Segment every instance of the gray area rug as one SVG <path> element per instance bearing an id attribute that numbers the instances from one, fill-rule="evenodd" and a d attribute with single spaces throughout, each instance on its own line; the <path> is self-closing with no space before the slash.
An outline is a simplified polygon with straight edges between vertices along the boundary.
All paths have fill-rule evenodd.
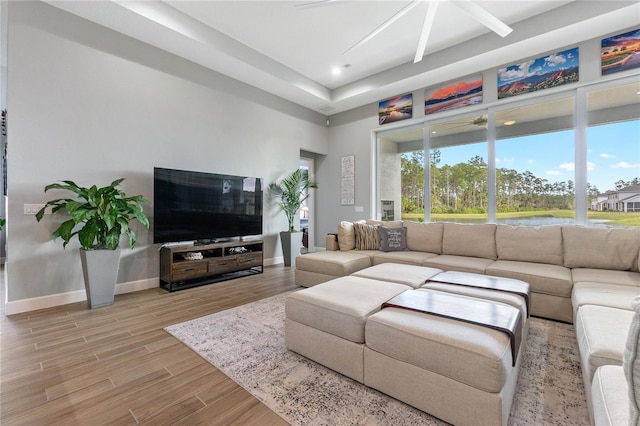
<path id="1" fill-rule="evenodd" d="M 165 329 L 223 372 L 292 425 L 446 425 L 442 421 L 287 350 L 284 341 L 284 301 L 287 294 L 283 294 L 186 322 L 170 326 Z M 573 326 L 532 317 L 530 324 L 530 330 L 509 425 L 588 425 L 589 423 Z"/>

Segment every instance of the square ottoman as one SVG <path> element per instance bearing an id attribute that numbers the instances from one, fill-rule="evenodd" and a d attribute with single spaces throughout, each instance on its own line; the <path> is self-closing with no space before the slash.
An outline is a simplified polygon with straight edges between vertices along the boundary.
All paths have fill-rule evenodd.
<path id="1" fill-rule="evenodd" d="M 290 294 L 286 300 L 285 340 L 287 348 L 362 383 L 364 379 L 363 362 L 365 324 L 368 317 L 381 309 L 381 304 L 412 287 L 406 285 L 353 276 L 339 278 Z"/>
<path id="2" fill-rule="evenodd" d="M 525 347 L 529 321 L 523 316 L 522 338 L 514 365 L 510 340 L 506 333 L 490 328 L 457 320 L 410 310 L 391 307 L 383 309 L 369 317 L 366 327 L 364 357 L 365 384 L 450 423 L 458 425 L 507 425 Z M 463 299 L 471 299 L 467 296 L 454 295 Z M 419 289 L 420 292 L 433 290 Z M 490 302 L 505 306 L 500 302 Z"/>

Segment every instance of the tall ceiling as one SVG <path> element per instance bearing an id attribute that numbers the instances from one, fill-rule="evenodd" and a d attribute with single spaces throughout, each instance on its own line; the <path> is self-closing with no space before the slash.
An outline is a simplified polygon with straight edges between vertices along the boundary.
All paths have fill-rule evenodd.
<path id="1" fill-rule="evenodd" d="M 477 1 L 473 2 L 512 28 L 513 32 L 503 38 L 463 11 L 454 1 L 439 0 L 423 60 L 417 63 L 413 61 L 428 6 L 427 1 L 421 0 L 411 11 L 394 22 L 369 41 L 345 54 L 348 50 L 412 1 L 328 1 L 309 6 L 310 1 L 198 1 L 176 0 L 119 1 L 97 0 L 92 1 L 44 0 L 49 4 L 286 99 L 325 115 L 330 115 L 423 87 L 548 52 L 559 45 L 566 46 L 640 24 L 640 1 L 511 0 L 507 1 Z"/>

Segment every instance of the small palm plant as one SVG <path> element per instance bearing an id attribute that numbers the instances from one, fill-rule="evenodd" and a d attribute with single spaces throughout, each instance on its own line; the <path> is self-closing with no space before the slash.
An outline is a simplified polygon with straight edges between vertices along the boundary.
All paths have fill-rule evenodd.
<path id="1" fill-rule="evenodd" d="M 301 169 L 297 169 L 277 183 L 272 183 L 268 186 L 272 196 L 276 198 L 278 206 L 285 214 L 287 218 L 289 227 L 288 232 L 294 232 L 294 219 L 301 206 L 307 199 L 310 195 L 308 189 L 319 187 L 316 182 L 309 178 L 308 172 Z"/>
<path id="2" fill-rule="evenodd" d="M 46 209 L 51 208 L 52 213 L 62 212 L 72 217 L 64 222 L 52 233 L 54 240 L 59 237 L 63 239 L 65 247 L 76 234 L 81 245 L 85 250 L 96 249 L 107 249 L 114 250 L 118 248 L 121 235 L 127 235 L 130 248 L 134 248 L 136 241 L 136 235 L 128 224 L 135 218 L 148 230 L 149 222 L 143 211 L 143 204 L 149 202 L 140 195 L 129 197 L 117 186 L 125 179 L 121 178 L 114 181 L 108 186 L 100 188 L 94 185 L 89 188 L 81 187 L 74 182 L 69 180 L 51 184 L 45 187 L 45 192 L 52 189 L 68 190 L 76 194 L 77 198 L 63 198 L 51 200 L 35 215 L 38 222 L 42 219 Z"/>

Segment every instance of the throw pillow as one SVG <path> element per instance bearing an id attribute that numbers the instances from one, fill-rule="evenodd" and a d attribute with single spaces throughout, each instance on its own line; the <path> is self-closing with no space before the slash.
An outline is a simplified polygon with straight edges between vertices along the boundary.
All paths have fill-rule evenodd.
<path id="1" fill-rule="evenodd" d="M 355 248 L 355 233 L 353 223 L 347 221 L 343 221 L 339 223 L 338 230 L 338 244 L 341 251 L 346 251 L 351 250 Z"/>
<path id="2" fill-rule="evenodd" d="M 403 227 L 390 228 L 381 226 L 379 226 L 378 231 L 380 238 L 380 244 L 381 250 L 385 252 L 396 251 L 403 251 L 407 250 L 406 233 L 407 229 Z"/>
<path id="3" fill-rule="evenodd" d="M 380 250 L 380 239 L 378 231 L 376 226 L 369 225 L 361 223 L 354 223 L 355 235 L 356 239 L 355 244 L 355 250 Z"/>
<path id="4" fill-rule="evenodd" d="M 630 328 L 624 353 L 623 368 L 627 382 L 628 387 L 630 424 L 633 425 L 640 422 L 640 324 L 640 296 L 633 298 L 632 307 L 635 311 Z"/>

